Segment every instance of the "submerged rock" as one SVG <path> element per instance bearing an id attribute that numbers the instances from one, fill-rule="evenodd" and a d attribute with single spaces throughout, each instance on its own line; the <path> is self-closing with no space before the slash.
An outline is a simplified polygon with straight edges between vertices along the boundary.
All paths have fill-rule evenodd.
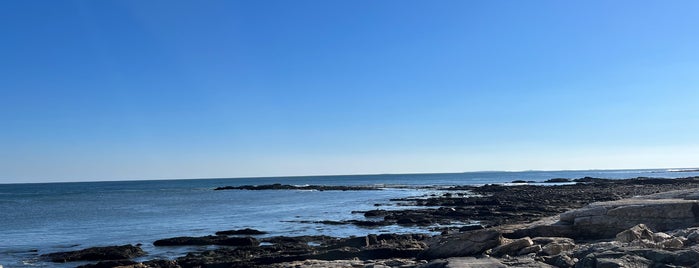
<path id="1" fill-rule="evenodd" d="M 216 232 L 216 235 L 258 235 L 267 234 L 267 232 L 261 231 L 254 229 L 247 228 L 243 229 L 233 230 L 222 231 Z"/>
<path id="2" fill-rule="evenodd" d="M 125 245 L 121 246 L 94 247 L 81 250 L 65 252 L 61 252 L 46 254 L 41 256 L 48 259 L 53 262 L 89 261 L 112 260 L 124 260 L 144 256 L 145 252 L 140 247 L 131 245 Z"/>
<path id="3" fill-rule="evenodd" d="M 111 261 L 101 261 L 95 264 L 89 264 L 78 266 L 76 267 L 79 268 L 106 268 L 123 267 L 128 266 L 133 267 L 133 266 L 138 264 L 139 263 L 129 260 L 113 260 Z"/>
<path id="4" fill-rule="evenodd" d="M 254 238 L 250 237 L 238 237 L 216 236 L 205 236 L 203 237 L 177 237 L 165 239 L 158 240 L 153 243 L 156 246 L 177 246 L 200 245 L 214 245 L 237 246 L 255 246 L 259 245 L 259 241 Z"/>

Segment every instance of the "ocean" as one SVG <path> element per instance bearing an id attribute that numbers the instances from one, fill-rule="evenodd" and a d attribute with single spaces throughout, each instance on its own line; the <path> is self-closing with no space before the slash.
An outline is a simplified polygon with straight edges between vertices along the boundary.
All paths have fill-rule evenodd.
<path id="1" fill-rule="evenodd" d="M 82 249 L 89 247 L 140 243 L 149 255 L 141 259 L 165 258 L 172 259 L 183 255 L 193 248 L 155 248 L 151 243 L 158 239 L 180 236 L 200 236 L 213 234 L 217 231 L 246 228 L 252 228 L 269 232 L 268 236 L 325 235 L 341 237 L 383 233 L 430 233 L 428 228 L 395 226 L 364 228 L 351 225 L 327 225 L 312 223 L 313 221 L 363 219 L 362 215 L 351 212 L 375 209 L 374 204 L 381 204 L 383 209 L 392 209 L 390 199 L 431 194 L 438 190 L 425 186 L 476 185 L 510 182 L 516 180 L 541 182 L 553 178 L 574 178 L 589 177 L 612 178 L 655 177 L 670 178 L 699 176 L 699 172 L 680 172 L 662 169 L 633 170 L 547 171 L 501 172 L 475 172 L 440 174 L 402 174 L 218 179 L 200 179 L 22 184 L 0 184 L 0 265 L 6 267 L 74 267 L 80 263 L 57 264 L 45 262 L 38 257 L 42 254 Z M 320 191 L 274 190 L 257 191 L 239 190 L 213 191 L 218 186 L 260 185 L 273 183 L 300 185 L 365 185 L 382 187 L 382 191 Z"/>

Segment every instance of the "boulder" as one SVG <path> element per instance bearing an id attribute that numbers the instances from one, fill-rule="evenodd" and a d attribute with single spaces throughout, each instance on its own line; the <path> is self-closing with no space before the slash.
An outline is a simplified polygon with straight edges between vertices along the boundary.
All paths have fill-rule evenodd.
<path id="1" fill-rule="evenodd" d="M 481 230 L 462 233 L 451 236 L 445 236 L 436 242 L 429 245 L 429 248 L 421 253 L 417 258 L 430 260 L 433 259 L 455 257 L 470 256 L 482 253 L 487 250 L 500 245 L 502 237 L 499 232 L 491 229 L 484 229 L 486 230 Z"/>
<path id="2" fill-rule="evenodd" d="M 623 243 L 630 243 L 634 241 L 639 241 L 644 240 L 651 241 L 655 241 L 654 234 L 645 224 L 639 224 L 629 229 L 625 230 L 621 232 L 616 235 L 616 240 Z"/>
<path id="3" fill-rule="evenodd" d="M 669 239 L 672 239 L 673 237 L 666 233 L 662 232 L 658 232 L 653 234 L 653 241 L 658 242 L 662 242 Z"/>
<path id="4" fill-rule="evenodd" d="M 542 257 L 544 263 L 555 266 L 556 267 L 574 267 L 577 261 L 576 259 L 571 258 L 571 257 L 564 254 L 557 254 L 559 255 L 550 256 L 546 256 Z"/>
<path id="5" fill-rule="evenodd" d="M 542 254 L 551 256 L 560 254 L 561 253 L 575 248 L 575 244 L 570 242 L 551 242 L 551 243 L 544 245 L 541 252 Z"/>
<path id="6" fill-rule="evenodd" d="M 528 237 L 517 239 L 513 240 L 508 243 L 503 243 L 503 244 L 492 249 L 491 256 L 499 256 L 508 255 L 513 256 L 517 255 L 523 249 L 529 247 L 533 245 L 533 241 Z"/>
<path id="7" fill-rule="evenodd" d="M 540 245 L 535 245 L 527 247 L 526 247 L 520 250 L 517 254 L 518 255 L 525 255 L 533 253 L 537 253 L 541 251 L 542 250 L 542 246 Z"/>
<path id="8" fill-rule="evenodd" d="M 699 243 L 699 230 L 695 230 L 697 229 L 689 231 L 683 236 L 685 236 L 687 240 L 686 242 L 691 245 Z"/>
<path id="9" fill-rule="evenodd" d="M 680 249 L 684 247 L 684 243 L 682 239 L 680 238 L 675 237 L 668 239 L 658 243 L 662 247 L 660 248 L 673 249 Z"/>
<path id="10" fill-rule="evenodd" d="M 121 246 L 94 247 L 76 251 L 63 252 L 53 253 L 42 255 L 42 257 L 47 258 L 53 262 L 91 261 L 112 260 L 124 260 L 142 256 L 146 254 L 140 247 L 131 245 L 124 245 Z"/>

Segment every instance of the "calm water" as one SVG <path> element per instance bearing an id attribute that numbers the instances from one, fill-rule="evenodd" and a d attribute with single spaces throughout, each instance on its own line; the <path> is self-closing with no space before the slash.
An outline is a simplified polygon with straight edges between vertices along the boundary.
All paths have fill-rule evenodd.
<path id="1" fill-rule="evenodd" d="M 221 230 L 251 228 L 269 231 L 271 235 L 318 235 L 344 236 L 388 232 L 429 232 L 425 229 L 415 229 L 393 226 L 370 229 L 351 226 L 331 226 L 300 222 L 303 221 L 361 219 L 362 214 L 352 214 L 351 211 L 375 209 L 374 204 L 388 204 L 391 198 L 414 196 L 427 194 L 435 190 L 421 189 L 417 186 L 505 183 L 515 180 L 542 181 L 553 178 L 578 178 L 587 176 L 609 178 L 628 178 L 641 176 L 674 178 L 678 177 L 699 176 L 699 172 L 669 172 L 665 170 L 605 170 L 601 171 L 538 171 L 516 172 L 477 172 L 445 174 L 334 176 L 225 179 L 64 183 L 36 184 L 0 184 L 0 265 L 7 267 L 37 267 L 58 265 L 39 261 L 38 255 L 52 252 L 72 250 L 95 246 L 142 243 L 144 249 L 150 254 L 146 259 L 158 257 L 173 258 L 182 255 L 187 249 L 153 247 L 152 242 L 157 239 L 187 235 L 208 235 Z M 212 191 L 215 187 L 228 185 L 267 184 L 271 183 L 329 185 L 376 185 L 387 187 L 382 191 Z M 63 267 L 75 267 L 75 263 Z"/>

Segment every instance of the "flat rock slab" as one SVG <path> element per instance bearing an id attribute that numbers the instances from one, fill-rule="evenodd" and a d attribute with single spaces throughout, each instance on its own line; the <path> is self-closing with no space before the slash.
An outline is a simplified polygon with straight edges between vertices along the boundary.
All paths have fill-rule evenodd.
<path id="1" fill-rule="evenodd" d="M 639 224 L 644 224 L 656 231 L 662 231 L 690 227 L 699 222 L 699 200 L 673 199 L 649 199 L 633 198 L 614 201 L 594 203 L 583 208 L 567 212 L 560 215 L 560 222 L 564 225 L 572 225 L 572 229 L 581 237 L 597 238 L 602 237 L 612 237 L 618 233 Z"/>
<path id="2" fill-rule="evenodd" d="M 448 268 L 494 268 L 509 267 L 498 260 L 499 259 L 491 258 L 460 257 L 459 257 L 460 258 L 451 258 L 447 259 L 447 264 L 443 267 Z"/>
<path id="3" fill-rule="evenodd" d="M 444 236 L 437 241 L 430 244 L 428 249 L 424 251 L 420 254 L 419 258 L 428 260 L 454 257 L 471 256 L 478 254 L 495 247 L 501 244 L 502 240 L 501 234 L 495 230 L 477 230 L 479 231 L 474 231 L 462 233 L 451 236 Z"/>

